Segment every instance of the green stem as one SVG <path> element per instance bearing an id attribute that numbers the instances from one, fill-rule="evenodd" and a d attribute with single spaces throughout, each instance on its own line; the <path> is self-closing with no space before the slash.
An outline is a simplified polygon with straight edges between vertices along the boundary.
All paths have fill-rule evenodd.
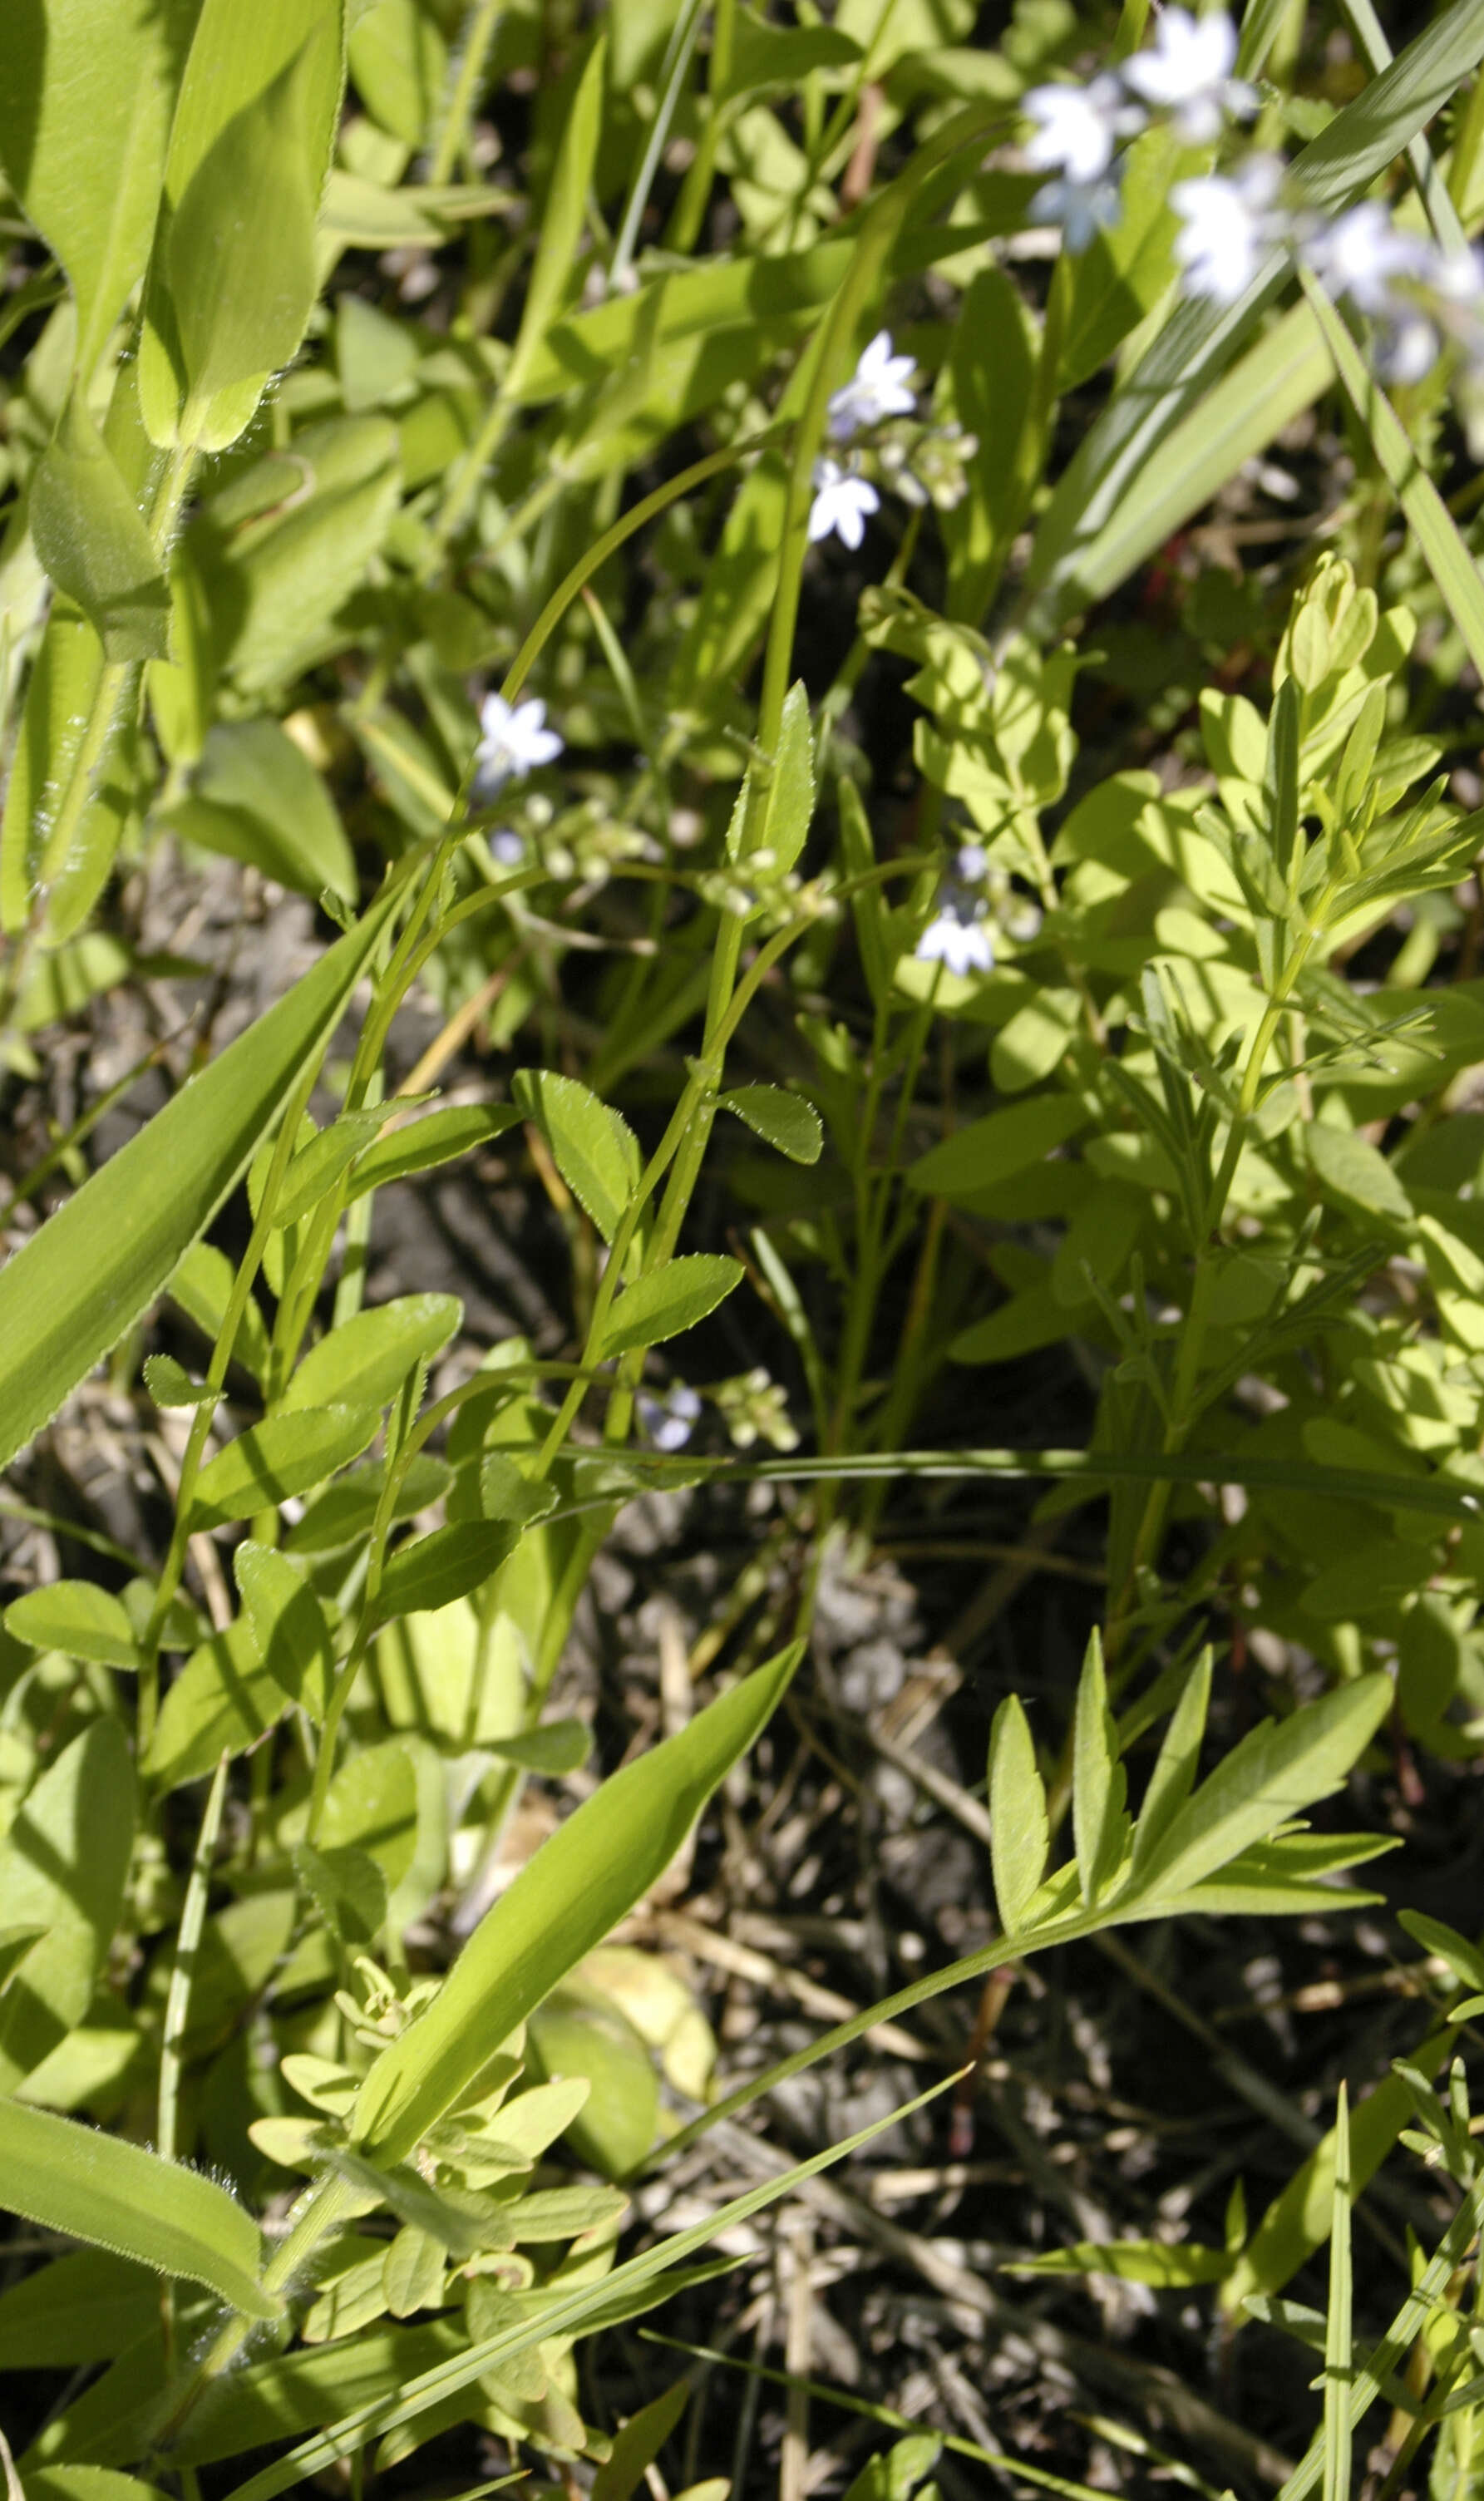
<path id="1" fill-rule="evenodd" d="M 478 0 L 471 16 L 449 106 L 429 167 L 428 180 L 433 186 L 447 183 L 466 141 L 466 136 L 503 0 Z"/>

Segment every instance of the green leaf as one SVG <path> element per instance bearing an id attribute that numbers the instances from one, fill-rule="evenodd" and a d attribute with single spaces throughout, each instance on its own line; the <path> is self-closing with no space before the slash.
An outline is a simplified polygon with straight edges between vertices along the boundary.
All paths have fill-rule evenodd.
<path id="1" fill-rule="evenodd" d="M 1187 1801 L 1195 1782 L 1209 1703 L 1213 1654 L 1209 1648 L 1202 1652 L 1183 1688 L 1167 1728 L 1143 1799 L 1134 1838 L 1133 1874 L 1136 1886 L 1141 1880 L 1143 1870 Z"/>
<path id="2" fill-rule="evenodd" d="M 1427 1954 L 1443 1960 L 1460 1985 L 1471 1991 L 1484 1991 L 1484 1951 L 1445 1924 L 1420 1913 L 1404 1909 L 1398 1914 L 1402 1925 Z"/>
<path id="3" fill-rule="evenodd" d="M 520 1071 L 511 1085 L 520 1112 L 541 1129 L 564 1182 L 610 1245 L 641 1179 L 642 1159 L 637 1139 L 620 1115 L 577 1081 L 546 1071 Z"/>
<path id="4" fill-rule="evenodd" d="M 643 2162 L 653 2145 L 659 2118 L 660 2095 L 657 2070 L 646 2044 L 620 2010 L 595 1990 L 577 1984 L 556 1988 L 527 2018 L 527 2052 L 534 2075 L 548 2082 L 584 2080 L 591 2089 L 565 2130 L 565 2139 L 579 2161 L 610 2180 L 620 2179 Z"/>
<path id="5" fill-rule="evenodd" d="M 163 2274 L 203 2284 L 238 2311 L 257 2319 L 277 2318 L 282 2306 L 258 2286 L 260 2237 L 252 2218 L 214 2182 L 127 2141 L 10 2100 L 0 2100 L 0 2205 L 32 2221 L 138 2261 Z"/>
<path id="6" fill-rule="evenodd" d="M 784 700 L 777 750 L 770 784 L 761 839 L 763 848 L 772 854 L 775 873 L 791 870 L 804 849 L 814 808 L 815 790 L 808 699 L 803 682 L 795 682 Z"/>
<path id="7" fill-rule="evenodd" d="M 522 1534 L 519 1522 L 478 1520 L 458 1522 L 435 1530 L 395 1551 L 385 1565 L 377 1601 L 379 1622 L 409 1614 L 437 1611 L 483 1584 L 514 1550 Z"/>
<path id="8" fill-rule="evenodd" d="M 361 2088 L 352 2124 L 352 2140 L 380 2164 L 401 2160 L 474 2082 L 492 2044 L 508 2036 L 645 1892 L 668 1866 L 719 1781 L 761 1733 L 797 1664 L 797 1649 L 785 1651 L 699 1714 L 685 1729 L 613 1774 L 553 1834 L 485 1915 L 428 2010 L 376 2060 Z"/>
<path id="9" fill-rule="evenodd" d="M 332 1330 L 301 1359 L 280 1403 L 280 1414 L 332 1405 L 380 1409 L 395 1397 L 415 1363 L 429 1362 L 445 1347 L 463 1321 L 463 1307 L 456 1296 L 431 1293 L 405 1296 L 357 1314 Z"/>
<path id="10" fill-rule="evenodd" d="M 89 1659 L 128 1670 L 138 1668 L 138 1649 L 132 1622 L 121 1601 L 93 1583 L 68 1580 L 50 1584 L 15 1601 L 5 1612 L 6 1629 L 16 1638 L 36 1650 L 54 1650 L 78 1659 Z"/>
<path id="11" fill-rule="evenodd" d="M 352 1200 L 367 1191 L 434 1168 L 478 1149 L 518 1123 L 520 1116 L 512 1105 L 469 1105 L 437 1110 L 381 1138 L 359 1159 L 351 1176 L 349 1195 Z"/>
<path id="12" fill-rule="evenodd" d="M 1012 1937 L 1023 1924 L 1027 1908 L 1043 1880 L 1049 1849 L 1049 1826 L 1045 1794 L 1024 1708 L 1017 1694 L 1008 1694 L 997 1709 L 990 1739 L 988 1795 L 991 1829 L 991 1853 L 996 1901 L 1006 1934 Z"/>
<path id="13" fill-rule="evenodd" d="M 225 1320 L 236 1274 L 224 1253 L 214 1246 L 199 1241 L 189 1246 L 167 1283 L 169 1295 L 192 1320 L 214 1346 Z M 243 1364 L 261 1387 L 266 1381 L 271 1356 L 266 1327 L 256 1303 L 249 1300 L 239 1324 L 232 1358 Z"/>
<path id="14" fill-rule="evenodd" d="M 377 1410 L 333 1406 L 277 1415 L 238 1436 L 203 1469 L 197 1483 L 191 1517 L 194 1528 L 214 1526 L 249 1516 L 314 1487 L 362 1452 L 374 1437 L 381 1420 Z"/>
<path id="15" fill-rule="evenodd" d="M 1225 1865 L 1251 1844 L 1266 1840 L 1303 1809 L 1338 1789 L 1392 1707 L 1396 1691 L 1386 1674 L 1368 1674 L 1297 1710 L 1283 1722 L 1264 1721 L 1248 1733 L 1172 1818 L 1164 1837 L 1149 1853 L 1141 1872 L 1140 1896 L 1175 1897 Z"/>
<path id="16" fill-rule="evenodd" d="M 198 1075 L 22 1246 L 0 1274 L 0 1466 L 12 1460 L 167 1284 L 188 1246 L 204 1231 L 239 1178 L 305 1061 L 332 1032 L 393 906 L 390 893 L 280 1002 Z"/>
<path id="17" fill-rule="evenodd" d="M 167 812 L 167 819 L 182 837 L 214 852 L 245 861 L 278 882 L 317 899 L 323 890 L 352 902 L 358 889 L 353 856 L 324 781 L 278 720 L 261 718 L 214 722 L 209 732 L 187 794 Z"/>
<path id="18" fill-rule="evenodd" d="M 167 1790 L 213 1773 L 223 1749 L 236 1752 L 253 1746 L 289 1707 L 283 1685 L 261 1661 L 250 1616 L 247 1613 L 189 1654 L 166 1691 L 144 1768 L 152 1785 Z"/>
<path id="19" fill-rule="evenodd" d="M 1363 1221 L 1380 1219 L 1390 1226 L 1411 1224 L 1414 1215 L 1412 1203 L 1386 1157 L 1359 1133 L 1322 1121 L 1307 1121 L 1303 1132 L 1304 1152 L 1326 1197 L 1339 1203 L 1351 1216 Z"/>
<path id="20" fill-rule="evenodd" d="M 329 1553 L 352 1544 L 369 1533 L 375 1518 L 384 1476 L 383 1465 L 378 1463 L 357 1469 L 324 1490 L 288 1533 L 285 1542 L 287 1551 L 308 1554 Z M 393 1507 L 393 1521 L 410 1517 L 444 1496 L 453 1480 L 445 1462 L 420 1451 L 402 1474 Z"/>
<path id="21" fill-rule="evenodd" d="M 81 2249 L 54 2259 L 7 2287 L 0 2297 L 0 2367 L 10 2371 L 52 2368 L 110 2360 L 159 2321 L 159 2285 L 154 2274 L 108 2251 Z"/>
<path id="22" fill-rule="evenodd" d="M 375 1138 L 384 1117 L 380 1109 L 344 1113 L 294 1153 L 274 1207 L 273 1222 L 278 1229 L 286 1229 L 312 1212 L 342 1177 L 355 1157 Z"/>
<path id="23" fill-rule="evenodd" d="M 999 2272 L 1018 2277 L 1061 2277 L 1099 2274 L 1168 2290 L 1225 2280 L 1236 2262 L 1233 2253 L 1193 2244 L 1171 2244 L 1134 2239 L 1107 2243 L 1079 2242 L 1030 2259 L 1000 2263 Z"/>
<path id="24" fill-rule="evenodd" d="M 37 552 L 54 584 L 82 608 L 100 636 L 108 662 L 137 661 L 169 654 L 171 597 L 150 537 L 124 479 L 77 388 L 67 399 L 55 435 L 37 465 L 31 483 L 30 520 Z"/>
<path id="25" fill-rule="evenodd" d="M 822 1123 L 814 1107 L 801 1096 L 768 1084 L 753 1084 L 728 1090 L 719 1097 L 720 1107 L 733 1113 L 757 1134 L 797 1164 L 811 1165 L 819 1161 L 823 1141 Z"/>
<path id="26" fill-rule="evenodd" d="M 196 1381 L 172 1356 L 152 1355 L 145 1358 L 144 1371 L 146 1385 L 153 1402 L 162 1409 L 189 1408 L 215 1401 L 220 1393 Z"/>
<path id="27" fill-rule="evenodd" d="M 654 2462 L 678 2423 L 691 2393 L 689 2382 L 680 2377 L 651 2402 L 630 2417 L 613 2436 L 610 2456 L 599 2468 L 592 2484 L 590 2501 L 630 2501 L 643 2482 L 646 2468 Z"/>
<path id="28" fill-rule="evenodd" d="M 334 617 L 386 542 L 401 497 L 398 429 L 384 417 L 346 416 L 301 426 L 284 449 L 269 451 L 204 505 L 187 533 L 184 549 L 198 572 L 218 662 L 239 687 L 250 691 L 273 687 L 318 651 Z"/>
<path id="29" fill-rule="evenodd" d="M 1108 1707 L 1101 1641 L 1095 1629 L 1090 1639 L 1077 1692 L 1074 1717 L 1072 1817 L 1079 1883 L 1083 1903 L 1091 1905 L 1105 1888 L 1118 1866 L 1126 1818 L 1124 1812 L 1126 1779 L 1117 1755 L 1117 1734 Z"/>
<path id="30" fill-rule="evenodd" d="M 150 439 L 168 448 L 181 439 L 215 450 L 236 440 L 248 422 L 271 374 L 294 355 L 315 299 L 314 221 L 344 81 L 339 0 L 263 0 L 247 16 L 227 0 L 204 0 L 185 68 L 170 139 L 160 214 L 147 278 L 140 366 L 141 400 Z"/>
<path id="31" fill-rule="evenodd" d="M 136 1788 L 128 1750 L 117 1720 L 96 1719 L 69 1744 L 30 1789 L 0 1848 L 0 1898 L 7 1927 L 37 1929 L 37 1941 L 15 1968 L 0 2002 L 0 2095 L 10 2092 L 58 2046 L 85 2015 L 119 1917 L 134 1832 Z"/>
<path id="32" fill-rule="evenodd" d="M 234 1576 L 247 1614 L 264 1669 L 290 1702 L 303 1705 L 316 1724 L 324 1719 L 335 1672 L 334 1644 L 324 1606 L 304 1576 L 280 1551 L 246 1539 L 236 1547 L 232 1559 Z"/>
<path id="33" fill-rule="evenodd" d="M 502 387 L 509 398 L 516 397 L 549 327 L 571 289 L 576 276 L 578 249 L 588 217 L 588 202 L 602 123 L 607 51 L 607 35 L 600 32 L 588 54 L 575 96 L 568 106 L 519 328 Z"/>
<path id="34" fill-rule="evenodd" d="M 1046 1095 L 992 1113 L 971 1122 L 910 1164 L 907 1177 L 914 1189 L 957 1200 L 992 1185 L 1042 1159 L 1087 1123 L 1089 1116 L 1082 1104 L 1069 1095 Z"/>
<path id="35" fill-rule="evenodd" d="M 82 746 L 97 707 L 108 708 L 104 649 L 90 622 L 68 607 L 57 604 L 49 618 L 32 668 L 6 794 L 0 845 L 0 921 L 9 934 L 21 930 L 47 888 L 49 938 L 59 941 L 74 934 L 109 876 L 125 825 L 136 810 L 136 744 L 120 703 L 101 755 L 92 762 L 91 788 L 60 855 L 53 841 L 56 798 L 82 765 Z"/>
<path id="36" fill-rule="evenodd" d="M 703 1253 L 676 1257 L 636 1280 L 619 1297 L 603 1336 L 601 1351 L 604 1359 L 666 1341 L 699 1322 L 733 1290 L 744 1273 L 741 1262 L 727 1255 Z"/>
<path id="37" fill-rule="evenodd" d="M 545 1778 L 562 1778 L 583 1767 L 592 1751 L 592 1733 L 584 1720 L 566 1718 L 545 1723 L 522 1734 L 480 1740 L 481 1751 Z"/>
<path id="38" fill-rule="evenodd" d="M 120 13 L 115 0 L 67 0 L 67 6 L 18 8 L 9 13 L 0 58 L 0 162 L 25 214 L 65 268 L 78 307 L 76 364 L 85 382 L 93 373 L 114 322 L 145 269 L 153 231 L 180 71 L 197 0 L 160 0 L 160 5 Z"/>

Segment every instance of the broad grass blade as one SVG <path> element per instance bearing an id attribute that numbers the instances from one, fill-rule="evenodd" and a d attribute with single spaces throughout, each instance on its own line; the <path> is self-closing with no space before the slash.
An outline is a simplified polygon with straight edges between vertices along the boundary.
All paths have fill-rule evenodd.
<path id="1" fill-rule="evenodd" d="M 17 1252 L 0 1275 L 0 1466 L 10 1463 L 167 1284 L 176 1264 L 212 1219 L 242 1174 L 298 1073 L 333 1031 L 394 906 L 390 891 L 280 1002 L 245 1033 L 121 1149 Z"/>

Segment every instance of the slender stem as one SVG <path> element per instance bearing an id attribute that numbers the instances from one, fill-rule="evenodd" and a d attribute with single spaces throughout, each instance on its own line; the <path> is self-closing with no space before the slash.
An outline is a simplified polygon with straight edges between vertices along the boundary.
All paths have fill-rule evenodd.
<path id="1" fill-rule="evenodd" d="M 227 1749 L 220 1755 L 204 1812 L 180 1923 L 163 2025 L 156 2125 L 156 2151 L 164 2160 L 173 2161 L 177 2156 L 180 2089 L 182 2072 L 181 2045 L 187 2026 L 192 1986 L 207 1906 L 213 1861 L 218 1838 L 231 1757 Z M 162 2313 L 168 2366 L 173 2357 L 176 2318 L 176 2284 L 173 2278 L 163 2279 Z"/>
<path id="2" fill-rule="evenodd" d="M 428 169 L 428 182 L 435 186 L 448 183 L 465 142 L 503 0 L 478 0 L 469 19 L 449 105 Z"/>
<path id="3" fill-rule="evenodd" d="M 662 90 L 644 150 L 624 212 L 609 270 L 610 288 L 622 290 L 631 279 L 634 249 L 681 89 L 699 35 L 706 0 L 688 0 L 673 30 L 661 73 Z"/>

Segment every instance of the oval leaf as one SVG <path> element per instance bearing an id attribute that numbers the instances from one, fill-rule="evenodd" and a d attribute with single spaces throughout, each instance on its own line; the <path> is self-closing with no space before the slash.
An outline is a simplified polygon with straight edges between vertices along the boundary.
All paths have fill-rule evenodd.
<path id="1" fill-rule="evenodd" d="M 480 1586 L 512 1552 L 521 1533 L 517 1522 L 478 1520 L 458 1522 L 436 1530 L 399 1550 L 388 1561 L 382 1576 L 377 1610 L 379 1621 L 413 1613 L 437 1611 Z"/>
<path id="2" fill-rule="evenodd" d="M 759 1084 L 732 1089 L 720 1097 L 720 1107 L 730 1111 L 769 1144 L 795 1162 L 809 1166 L 819 1161 L 823 1141 L 822 1123 L 814 1107 L 800 1096 L 771 1085 Z"/>
<path id="3" fill-rule="evenodd" d="M 512 1105 L 472 1106 L 452 1106 L 431 1114 L 381 1139 L 359 1159 L 351 1179 L 350 1195 L 352 1199 L 372 1189 L 433 1168 L 475 1150 L 517 1124 L 520 1117 Z"/>
<path id="4" fill-rule="evenodd" d="M 277 1415 L 239 1436 L 201 1471 L 191 1514 L 193 1528 L 210 1527 L 247 1517 L 315 1486 L 364 1451 L 379 1429 L 379 1413 L 370 1409 L 334 1406 Z"/>
<path id="5" fill-rule="evenodd" d="M 92 1583 L 69 1580 L 51 1584 L 16 1600 L 5 1613 L 6 1629 L 32 1649 L 57 1651 L 77 1659 L 87 1659 L 129 1670 L 138 1668 L 138 1652 L 132 1622 L 121 1601 Z"/>
<path id="6" fill-rule="evenodd" d="M 726 1255 L 702 1253 L 680 1256 L 641 1278 L 623 1292 L 605 1331 L 601 1351 L 604 1358 L 661 1343 L 694 1325 L 717 1307 L 740 1282 L 743 1272 L 741 1262 Z"/>
<path id="7" fill-rule="evenodd" d="M 522 1114 L 540 1127 L 565 1183 L 608 1242 L 612 1241 L 641 1176 L 642 1162 L 638 1141 L 620 1115 L 579 1083 L 545 1071 L 520 1071 L 512 1088 Z"/>
<path id="8" fill-rule="evenodd" d="M 455 1295 L 430 1293 L 407 1296 L 357 1314 L 330 1332 L 301 1361 L 280 1403 L 280 1415 L 332 1405 L 380 1409 L 395 1397 L 415 1362 L 432 1360 L 451 1339 L 463 1320 L 463 1306 Z"/>

